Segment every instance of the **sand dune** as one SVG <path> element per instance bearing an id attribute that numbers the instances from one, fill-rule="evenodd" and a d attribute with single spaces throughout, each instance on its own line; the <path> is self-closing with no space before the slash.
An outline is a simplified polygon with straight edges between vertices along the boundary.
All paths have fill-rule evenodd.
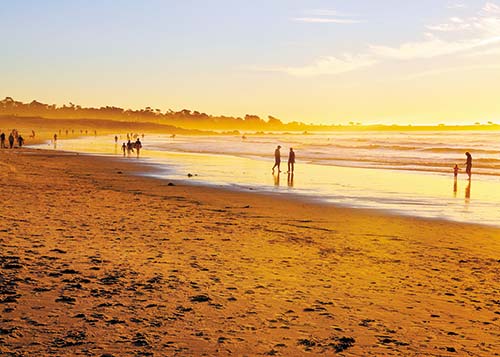
<path id="1" fill-rule="evenodd" d="M 270 196 L 232 192 L 146 178 L 134 175 L 148 169 L 125 160 L 100 158 L 38 150 L 1 150 L 0 155 L 0 310 L 0 354 L 7 356 L 63 355 L 120 356 L 304 355 L 385 356 L 391 355 L 462 356 L 498 356 L 500 348 L 500 229 L 384 215 L 376 212 L 322 206 Z"/>

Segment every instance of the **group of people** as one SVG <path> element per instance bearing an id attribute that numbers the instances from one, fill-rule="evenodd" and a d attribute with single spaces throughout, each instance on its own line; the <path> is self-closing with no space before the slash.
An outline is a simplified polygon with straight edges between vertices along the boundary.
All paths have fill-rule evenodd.
<path id="1" fill-rule="evenodd" d="M 9 148 L 11 149 L 15 147 L 22 147 L 24 144 L 24 139 L 20 133 L 15 129 L 13 129 L 10 133 L 7 139 L 7 137 L 5 133 L 6 132 L 1 132 L 0 135 L 0 148 Z M 8 140 L 8 146 L 6 141 L 7 140 Z"/>
<path id="2" fill-rule="evenodd" d="M 468 176 L 469 181 L 471 179 L 472 169 L 472 155 L 468 152 L 465 153 L 466 157 L 466 160 L 465 165 L 466 169 L 466 173 Z M 460 168 L 459 167 L 457 163 L 454 168 L 454 177 L 457 178 Z"/>
<path id="3" fill-rule="evenodd" d="M 122 145 L 122 150 L 124 158 L 126 156 L 130 157 L 132 153 L 136 152 L 138 158 L 140 154 L 140 149 L 142 148 L 142 144 L 138 136 L 135 142 L 133 142 L 129 139 L 126 144 L 125 141 Z M 115 135 L 115 143 L 117 142 L 117 138 Z"/>
<path id="4" fill-rule="evenodd" d="M 276 149 L 274 154 L 275 158 L 275 163 L 272 169 L 273 175 L 277 167 L 279 173 L 281 172 L 280 168 L 281 162 L 281 153 L 280 151 L 281 147 L 279 144 Z M 294 171 L 295 157 L 295 153 L 293 149 L 294 148 L 290 148 L 288 158 L 288 169 L 287 173 L 293 173 Z"/>

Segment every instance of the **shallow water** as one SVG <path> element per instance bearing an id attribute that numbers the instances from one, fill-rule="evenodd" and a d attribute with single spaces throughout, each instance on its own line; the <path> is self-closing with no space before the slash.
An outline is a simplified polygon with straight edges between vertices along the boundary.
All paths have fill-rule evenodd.
<path id="1" fill-rule="evenodd" d="M 500 145 L 495 143 L 492 135 L 479 135 L 484 142 L 472 142 L 468 132 L 461 141 L 462 132 L 452 134 L 430 133 L 419 134 L 377 133 L 351 133 L 312 135 L 268 136 L 249 136 L 245 139 L 227 136 L 187 136 L 172 138 L 165 135 L 148 135 L 144 140 L 140 160 L 157 166 L 155 176 L 167 179 L 183 179 L 196 184 L 225 186 L 237 189 L 298 195 L 338 205 L 386 210 L 407 215 L 500 226 L 500 170 L 496 167 L 480 167 L 481 159 L 496 160 L 494 151 L 498 149 L 500 159 Z M 56 149 L 96 154 L 122 156 L 120 146 L 115 144 L 112 136 L 102 136 L 58 141 Z M 277 143 L 288 149 L 292 144 L 298 154 L 295 175 L 272 175 L 273 153 Z M 341 164 L 335 161 L 340 145 L 353 146 L 354 141 L 364 146 L 385 142 L 384 146 L 419 145 L 419 149 L 397 149 L 412 158 L 409 165 L 395 164 L 403 157 L 381 152 L 394 149 L 343 148 L 350 153 L 344 155 Z M 468 147 L 474 157 L 474 170 L 475 174 L 470 184 L 464 173 L 460 173 L 458 180 L 454 182 L 452 169 L 455 162 L 462 164 L 466 159 L 461 152 Z M 451 150 L 433 151 L 429 147 L 438 148 L 437 141 L 448 140 L 455 134 L 455 142 L 468 142 Z M 364 159 L 365 165 L 359 165 L 360 160 L 354 161 L 356 151 Z M 362 150 L 376 150 L 378 154 L 361 155 Z M 282 170 L 286 171 L 286 151 L 282 150 L 284 166 Z M 44 148 L 54 148 L 51 144 L 37 146 Z M 432 137 L 432 145 L 422 143 Z M 322 153 L 314 154 L 322 144 Z M 333 140 L 335 147 L 324 143 Z M 476 152 L 480 147 L 489 153 Z M 133 156 L 125 160 L 138 160 Z M 188 179 L 188 172 L 195 176 Z M 431 161 L 434 165 L 425 165 Z"/>

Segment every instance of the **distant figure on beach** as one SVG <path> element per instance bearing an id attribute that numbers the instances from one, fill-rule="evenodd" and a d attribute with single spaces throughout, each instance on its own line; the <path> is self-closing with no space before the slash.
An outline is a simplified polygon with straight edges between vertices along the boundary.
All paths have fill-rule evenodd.
<path id="1" fill-rule="evenodd" d="M 21 148 L 23 146 L 24 142 L 24 138 L 20 135 L 19 135 L 17 140 L 18 142 L 18 146 Z"/>
<path id="2" fill-rule="evenodd" d="M 6 148 L 6 146 L 5 142 L 6 136 L 4 132 L 3 131 L 0 135 L 0 147 L 2 148 Z"/>
<path id="3" fill-rule="evenodd" d="M 57 138 L 58 138 L 57 134 L 54 134 L 53 138 L 54 142 L 57 142 Z"/>
<path id="4" fill-rule="evenodd" d="M 288 159 L 288 173 L 293 173 L 294 171 L 295 157 L 295 153 L 293 150 L 293 148 L 290 148 Z"/>
<path id="5" fill-rule="evenodd" d="M 139 157 L 140 151 L 141 147 L 142 149 L 142 144 L 139 138 L 138 137 L 135 143 L 134 142 L 134 147 L 136 151 L 137 155 L 137 157 Z"/>
<path id="6" fill-rule="evenodd" d="M 282 171 L 280 171 L 281 155 L 280 152 L 281 146 L 278 145 L 276 149 L 274 154 L 275 158 L 275 163 L 272 169 L 273 174 L 274 173 L 276 166 L 278 169 L 278 173 Z"/>
<path id="7" fill-rule="evenodd" d="M 36 131 L 32 130 L 32 137 L 34 140 L 35 136 L 35 132 Z"/>
<path id="8" fill-rule="evenodd" d="M 115 135 L 114 140 L 115 140 L 115 144 L 117 144 L 118 140 L 118 136 Z"/>
<path id="9" fill-rule="evenodd" d="M 14 137 L 13 133 L 10 133 L 8 140 L 9 140 L 9 148 L 12 149 L 14 145 Z"/>
<path id="10" fill-rule="evenodd" d="M 123 156 L 125 157 L 126 155 L 127 147 L 126 143 L 124 143 L 122 144 L 122 148 Z"/>
<path id="11" fill-rule="evenodd" d="M 457 178 L 459 170 L 460 170 L 457 164 L 456 164 L 454 168 L 454 177 Z"/>
<path id="12" fill-rule="evenodd" d="M 133 149 L 133 145 L 130 140 L 128 140 L 127 145 L 127 153 L 129 157 L 134 150 Z"/>
<path id="13" fill-rule="evenodd" d="M 465 153 L 465 154 L 467 158 L 465 165 L 466 165 L 466 172 L 470 181 L 471 178 L 472 162 L 472 157 L 470 153 L 468 152 Z"/>

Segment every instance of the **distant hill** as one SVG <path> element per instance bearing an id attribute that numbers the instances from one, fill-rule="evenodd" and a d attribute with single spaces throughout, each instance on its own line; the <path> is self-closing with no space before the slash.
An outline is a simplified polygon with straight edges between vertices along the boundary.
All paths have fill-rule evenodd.
<path id="1" fill-rule="evenodd" d="M 213 132 L 190 129 L 179 128 L 174 126 L 145 122 L 130 122 L 102 119 L 51 119 L 39 117 L 35 117 L 11 115 L 0 115 L 0 130 L 17 128 L 18 129 L 22 128 L 31 130 L 33 128 L 42 128 L 54 131 L 63 130 L 83 130 L 115 132 L 131 132 L 136 133 L 153 132 L 173 134 L 196 135 L 201 135 L 216 134 Z M 6 129 L 5 125 L 9 126 Z"/>
<path id="2" fill-rule="evenodd" d="M 365 131 L 413 131 L 436 130 L 500 130 L 500 125 L 489 122 L 487 125 L 477 123 L 473 125 L 451 126 L 440 125 L 434 126 L 367 125 L 352 122 L 347 125 L 313 125 L 297 122 L 283 123 L 280 119 L 270 116 L 265 120 L 255 115 L 248 114 L 242 117 L 215 116 L 185 109 L 177 112 L 172 111 L 162 112 L 158 109 L 148 107 L 138 110 L 126 109 L 109 106 L 97 108 L 82 107 L 74 104 L 60 106 L 41 103 L 35 100 L 29 103 L 18 102 L 9 96 L 0 101 L 0 116 L 12 116 L 31 118 L 32 121 L 37 118 L 60 119 L 70 119 L 81 120 L 73 124 L 97 127 L 104 125 L 116 125 L 111 121 L 126 123 L 120 127 L 144 128 L 140 130 L 148 130 L 172 132 L 177 129 L 179 134 L 183 129 L 191 130 L 242 131 L 264 132 L 275 131 L 350 131 L 354 130 Z M 107 124 L 102 121 L 109 121 Z"/>

